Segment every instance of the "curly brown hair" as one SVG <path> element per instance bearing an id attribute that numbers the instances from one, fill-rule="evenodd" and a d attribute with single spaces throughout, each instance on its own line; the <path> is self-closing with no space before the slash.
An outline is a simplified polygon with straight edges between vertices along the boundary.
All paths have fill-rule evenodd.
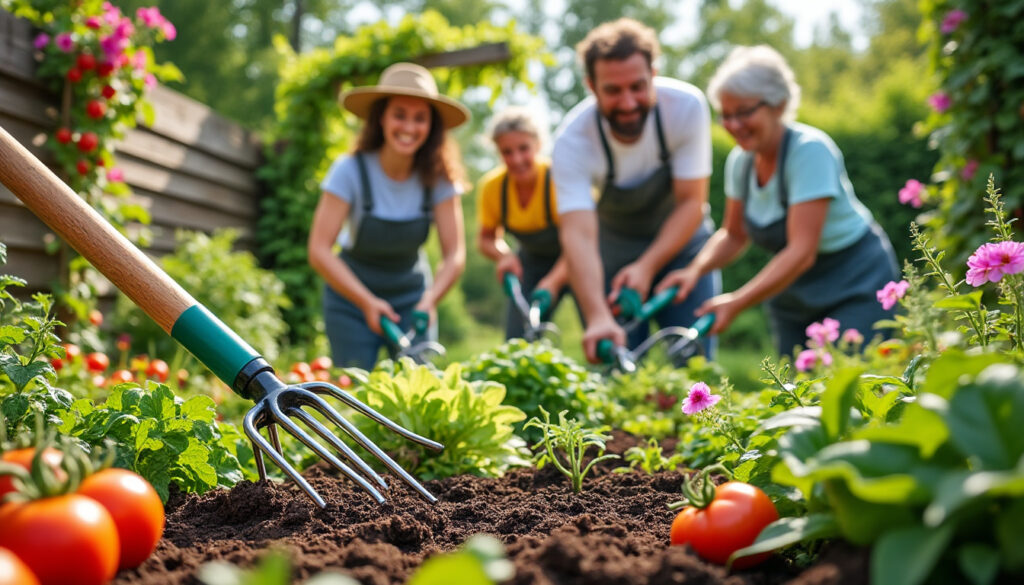
<path id="1" fill-rule="evenodd" d="M 460 153 L 457 144 L 450 138 L 437 109 L 430 105 L 431 118 L 430 129 L 425 141 L 415 153 L 413 166 L 425 185 L 434 187 L 440 177 L 458 186 L 465 183 L 465 171 L 462 165 Z M 363 127 L 356 142 L 354 152 L 369 152 L 379 150 L 384 144 L 384 135 L 381 121 L 390 99 L 385 97 L 378 100 L 372 104 Z"/>
<path id="2" fill-rule="evenodd" d="M 591 31 L 576 47 L 577 55 L 584 65 L 588 79 L 594 80 L 595 63 L 599 60 L 625 60 L 637 53 L 642 53 L 650 69 L 660 53 L 660 45 L 655 30 L 633 19 L 621 18 L 614 21 L 603 23 Z"/>

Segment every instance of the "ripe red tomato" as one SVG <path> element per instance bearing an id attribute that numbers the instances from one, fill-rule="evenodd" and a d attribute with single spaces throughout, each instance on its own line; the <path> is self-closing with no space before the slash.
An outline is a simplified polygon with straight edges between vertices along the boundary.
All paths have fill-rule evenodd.
<path id="1" fill-rule="evenodd" d="M 78 143 L 78 148 L 81 152 L 86 153 L 90 152 L 96 148 L 99 142 L 97 134 L 93 132 L 86 132 L 81 134 Z"/>
<path id="2" fill-rule="evenodd" d="M 94 119 L 100 119 L 106 114 L 106 105 L 103 101 L 97 100 L 90 100 L 86 105 L 86 112 L 88 116 Z"/>
<path id="3" fill-rule="evenodd" d="M 91 372 L 104 372 L 110 365 L 109 359 L 104 353 L 96 352 L 86 355 L 86 363 L 87 369 Z"/>
<path id="4" fill-rule="evenodd" d="M 32 460 L 35 454 L 36 448 L 22 448 L 8 451 L 0 454 L 0 461 L 12 463 L 30 471 Z M 42 459 L 55 474 L 58 480 L 63 481 L 67 478 L 66 472 L 61 467 L 63 457 L 62 453 L 52 448 L 48 448 L 43 451 Z M 12 476 L 0 476 L 0 501 L 8 493 L 15 490 Z"/>
<path id="5" fill-rule="evenodd" d="M 732 553 L 753 543 L 763 528 L 778 519 L 778 514 L 773 503 L 762 490 L 749 484 L 730 481 L 717 487 L 714 500 L 704 509 L 688 506 L 678 514 L 672 524 L 670 536 L 672 545 L 689 544 L 700 557 L 711 562 L 724 565 Z M 746 568 L 757 564 L 767 559 L 770 553 L 740 558 L 733 564 L 733 568 Z"/>
<path id="6" fill-rule="evenodd" d="M 116 526 L 109 512 L 97 501 L 78 493 L 23 502 L 10 502 L 0 507 L 0 547 L 6 547 L 21 559 L 37 577 L 42 585 L 102 585 L 110 580 L 117 571 L 120 547 Z"/>
<path id="7" fill-rule="evenodd" d="M 330 370 L 333 365 L 331 358 L 327 356 L 319 356 L 310 362 L 310 366 L 313 371 Z"/>
<path id="8" fill-rule="evenodd" d="M 77 67 L 82 70 L 89 70 L 93 69 L 96 65 L 96 60 L 94 56 L 90 54 L 85 53 L 78 55 L 76 62 Z"/>
<path id="9" fill-rule="evenodd" d="M 143 563 L 154 551 L 163 531 L 165 519 L 163 504 L 154 488 L 143 478 L 132 471 L 116 468 L 109 468 L 87 477 L 78 488 L 78 493 L 98 501 L 110 514 L 117 528 L 120 544 L 120 569 L 133 568 Z"/>
<path id="10" fill-rule="evenodd" d="M 67 128 L 62 127 L 57 130 L 55 134 L 56 139 L 59 143 L 63 144 L 67 144 L 71 142 L 73 138 L 72 132 Z"/>
<path id="11" fill-rule="evenodd" d="M 341 374 L 338 379 L 338 386 L 342 388 L 347 388 L 352 385 L 352 381 L 350 377 L 346 374 Z"/>
<path id="12" fill-rule="evenodd" d="M 76 361 L 82 356 L 81 349 L 77 345 L 69 343 L 64 343 L 63 346 L 66 353 L 66 357 L 67 361 L 72 362 Z"/>
<path id="13" fill-rule="evenodd" d="M 91 324 L 98 327 L 98 326 L 102 325 L 104 319 L 102 313 L 98 310 L 94 309 L 89 312 L 88 318 Z"/>
<path id="14" fill-rule="evenodd" d="M 161 382 L 166 382 L 169 376 L 169 367 L 165 361 L 158 359 L 154 359 L 149 364 L 145 371 L 147 377 L 150 378 L 159 380 Z"/>
<path id="15" fill-rule="evenodd" d="M 124 369 L 118 369 L 110 375 L 107 381 L 107 385 L 112 386 L 119 384 L 132 382 L 134 381 L 134 377 L 131 371 Z"/>
<path id="16" fill-rule="evenodd" d="M 303 362 L 295 362 L 292 367 L 290 371 L 301 376 L 313 373 L 309 363 Z"/>
<path id="17" fill-rule="evenodd" d="M 27 566 L 16 556 L 10 551 L 4 548 L 0 548 L 0 585 L 40 585 L 39 581 Z"/>

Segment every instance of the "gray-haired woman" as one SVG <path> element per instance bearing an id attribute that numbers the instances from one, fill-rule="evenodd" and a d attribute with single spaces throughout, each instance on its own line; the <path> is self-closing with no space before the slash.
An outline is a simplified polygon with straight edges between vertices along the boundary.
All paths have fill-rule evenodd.
<path id="1" fill-rule="evenodd" d="M 709 101 L 719 113 L 719 119 L 738 144 L 727 157 L 724 184 L 727 199 L 723 223 L 690 265 L 667 275 L 656 290 L 679 286 L 678 300 L 684 299 L 700 276 L 732 262 L 750 241 L 774 253 L 774 257 L 748 282 L 736 290 L 708 299 L 695 314 L 715 313 L 716 320 L 712 333 L 722 333 L 742 310 L 766 300 L 778 352 L 785 355 L 807 341 L 806 326 L 829 317 L 838 321 L 842 329 L 856 329 L 869 340 L 875 322 L 892 316 L 878 303 L 875 292 L 898 276 L 898 268 L 890 241 L 858 198 L 847 175 L 842 154 L 830 137 L 819 129 L 793 121 L 801 94 L 791 69 L 777 50 L 763 46 L 735 48 L 712 78 L 708 90 Z"/>

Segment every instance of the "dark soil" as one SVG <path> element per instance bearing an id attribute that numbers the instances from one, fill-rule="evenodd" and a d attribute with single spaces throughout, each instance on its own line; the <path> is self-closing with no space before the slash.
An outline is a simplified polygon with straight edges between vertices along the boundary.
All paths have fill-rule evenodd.
<path id="1" fill-rule="evenodd" d="M 665 505 L 678 499 L 682 476 L 677 472 L 610 474 L 605 470 L 585 482 L 583 493 L 573 494 L 566 479 L 549 466 L 543 470 L 519 469 L 497 479 L 462 476 L 424 484 L 440 501 L 430 505 L 395 478 L 389 478 L 388 502 L 379 507 L 352 483 L 317 464 L 304 474 L 329 505 L 321 510 L 292 483 L 245 482 L 228 491 L 222 490 L 199 496 L 173 495 L 167 506 L 167 528 L 155 554 L 138 569 L 119 573 L 115 585 L 167 585 L 200 583 L 195 576 L 199 566 L 213 559 L 250 567 L 271 548 L 286 549 L 293 560 L 295 583 L 328 569 L 347 573 L 365 585 L 403 584 L 426 557 L 455 549 L 474 533 L 491 533 L 504 542 L 517 571 L 511 585 L 632 585 L 717 584 L 863 585 L 868 582 L 866 552 L 842 547 L 828 549 L 814 566 L 799 572 L 777 557 L 753 569 L 732 573 L 698 559 L 688 548 L 668 546 L 668 534 L 673 515 Z"/>

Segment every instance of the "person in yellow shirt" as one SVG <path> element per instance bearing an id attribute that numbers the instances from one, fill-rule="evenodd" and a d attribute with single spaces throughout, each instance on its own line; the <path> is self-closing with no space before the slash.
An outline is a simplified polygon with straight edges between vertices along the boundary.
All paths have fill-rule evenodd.
<path id="1" fill-rule="evenodd" d="M 500 283 L 508 271 L 518 277 L 527 296 L 537 289 L 547 290 L 553 302 L 551 308 L 553 312 L 566 288 L 568 273 L 559 242 L 556 194 L 550 176 L 550 162 L 539 155 L 542 142 L 542 135 L 527 109 L 514 106 L 499 113 L 492 122 L 490 135 L 505 165 L 489 172 L 479 182 L 478 209 L 480 229 L 478 236 L 478 245 L 482 253 L 496 262 L 497 277 Z M 523 337 L 524 327 L 521 316 L 510 303 L 507 311 L 506 338 Z M 512 250 L 504 238 L 507 231 L 518 243 L 518 252 Z"/>

